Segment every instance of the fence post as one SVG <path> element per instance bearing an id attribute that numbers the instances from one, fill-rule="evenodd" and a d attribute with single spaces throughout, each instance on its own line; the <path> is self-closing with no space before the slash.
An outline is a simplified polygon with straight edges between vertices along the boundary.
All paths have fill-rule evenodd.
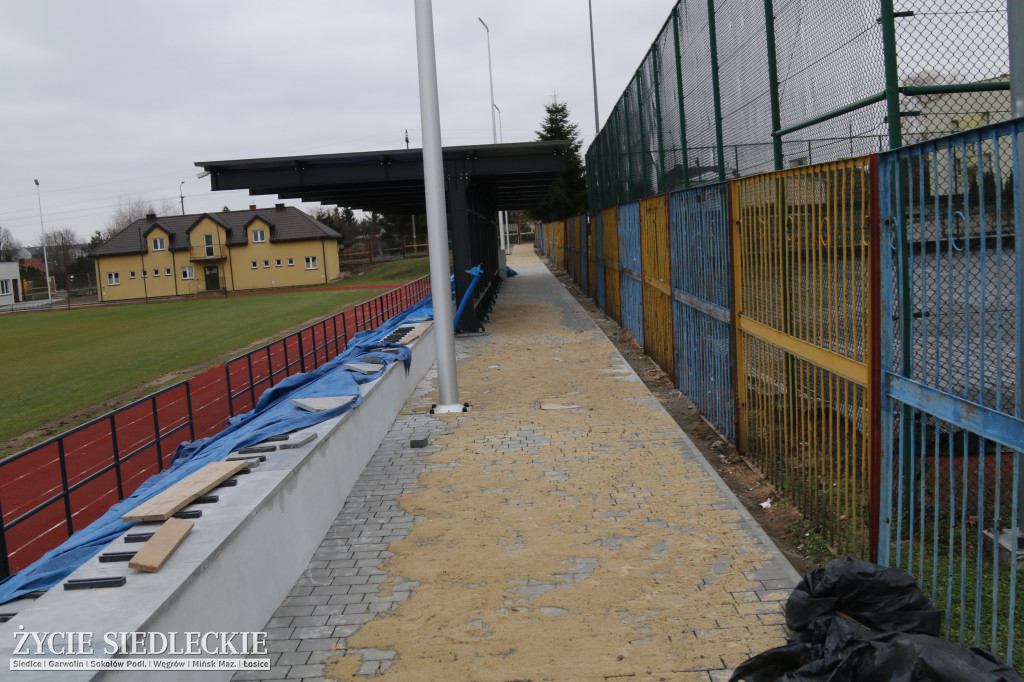
<path id="1" fill-rule="evenodd" d="M 646 140 L 646 133 L 644 124 L 642 86 L 642 64 L 641 68 L 637 70 L 635 79 L 636 87 L 637 119 L 639 128 L 640 160 L 640 196 L 634 198 L 639 199 L 649 194 L 646 168 L 648 163 L 648 146 Z"/>
<path id="2" fill-rule="evenodd" d="M 690 185 L 688 156 L 684 99 L 684 94 L 682 74 L 682 65 L 679 35 L 679 21 L 678 14 L 679 8 L 678 3 L 673 9 L 672 18 L 676 72 L 680 128 L 679 142 L 681 151 L 681 162 L 683 174 L 683 187 L 687 189 Z"/>
<path id="3" fill-rule="evenodd" d="M 187 412 L 189 421 L 190 437 L 190 441 L 195 441 L 195 434 L 194 419 L 191 396 L 191 388 L 190 381 L 186 379 L 185 386 L 186 392 Z"/>
<path id="4" fill-rule="evenodd" d="M 775 170 L 783 170 L 784 162 L 782 144 L 782 137 L 778 133 L 781 129 L 781 120 L 779 90 L 779 83 L 777 69 L 777 55 L 776 50 L 773 0 L 764 0 L 764 5 L 769 81 L 769 89 L 771 108 L 772 143 Z"/>
<path id="5" fill-rule="evenodd" d="M 708 22 L 710 53 L 712 72 L 712 82 L 716 137 L 718 176 L 719 181 L 724 181 L 726 177 L 724 159 L 724 148 L 722 122 L 722 115 L 717 47 L 714 0 L 707 0 Z"/>
<path id="6" fill-rule="evenodd" d="M 115 465 L 115 474 L 119 501 L 124 499 L 123 490 L 123 485 L 121 469 L 121 463 L 119 455 L 119 449 L 116 431 L 116 422 L 114 414 L 111 414 L 109 419 L 110 425 L 110 429 Z"/>
<path id="7" fill-rule="evenodd" d="M 235 416 L 233 408 L 233 393 L 231 384 L 230 365 L 230 360 L 224 363 L 228 399 L 229 403 L 229 417 Z"/>
<path id="8" fill-rule="evenodd" d="M 658 53 L 658 44 L 656 40 L 651 49 L 653 77 L 654 83 L 655 112 L 657 128 L 657 135 L 659 158 L 658 184 L 657 193 L 663 193 L 666 191 L 664 178 L 665 170 L 665 159 L 663 137 L 663 129 L 661 113 L 660 88 L 660 79 Z"/>
<path id="9" fill-rule="evenodd" d="M 158 462 L 158 471 L 163 471 L 162 450 L 158 412 L 156 398 L 155 394 L 151 399 L 151 407 L 153 415 L 153 419 L 155 444 L 156 445 Z"/>
<path id="10" fill-rule="evenodd" d="M 10 575 L 10 567 L 7 548 L 6 537 L 2 504 L 0 504 L 0 580 L 2 580 Z"/>
<path id="11" fill-rule="evenodd" d="M 63 437 L 58 439 L 58 446 L 59 464 L 64 505 L 66 516 L 66 525 L 69 537 L 74 533 L 73 524 L 72 512 L 70 504 L 68 478 L 67 474 L 66 461 Z"/>

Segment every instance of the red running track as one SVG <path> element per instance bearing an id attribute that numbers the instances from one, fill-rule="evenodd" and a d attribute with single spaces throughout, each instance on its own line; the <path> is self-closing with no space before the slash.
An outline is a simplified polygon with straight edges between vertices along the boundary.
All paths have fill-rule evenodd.
<path id="1" fill-rule="evenodd" d="M 263 392 L 286 377 L 314 369 L 343 353 L 348 342 L 357 332 L 373 328 L 430 294 L 429 278 L 422 278 L 192 377 L 0 462 L 0 578 L 22 569 L 106 512 L 113 505 L 136 490 L 145 480 L 168 466 L 179 443 L 217 434 L 230 416 L 250 411 Z"/>

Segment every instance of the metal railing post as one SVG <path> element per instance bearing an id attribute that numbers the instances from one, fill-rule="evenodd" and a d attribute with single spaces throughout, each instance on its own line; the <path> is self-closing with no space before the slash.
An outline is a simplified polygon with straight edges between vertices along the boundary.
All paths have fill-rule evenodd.
<path id="1" fill-rule="evenodd" d="M 675 57 L 680 127 L 680 136 L 681 162 L 683 174 L 683 187 L 690 187 L 686 126 L 682 72 L 682 65 L 679 32 L 678 3 L 673 10 L 672 19 Z"/>
<path id="2" fill-rule="evenodd" d="M 109 419 L 111 438 L 115 464 L 115 474 L 119 501 L 124 499 L 120 456 L 119 455 L 119 449 L 116 431 L 116 424 L 115 415 L 111 414 Z"/>
<path id="3" fill-rule="evenodd" d="M 775 39 L 775 23 L 773 0 L 764 0 L 764 6 L 769 82 L 769 90 L 771 106 L 771 117 L 774 170 L 782 170 L 784 165 L 781 129 L 781 115 L 779 85 L 777 66 L 777 57 Z"/>
<path id="4" fill-rule="evenodd" d="M 74 530 L 73 523 L 73 516 L 70 502 L 68 481 L 64 443 L 63 438 L 58 438 L 58 451 L 62 490 L 62 495 L 64 504 L 66 519 L 66 525 L 69 537 L 73 534 Z"/>
<path id="5" fill-rule="evenodd" d="M 714 0 L 707 0 L 708 20 L 709 40 L 712 75 L 712 83 L 718 169 L 718 180 L 723 182 L 726 178 L 724 159 L 724 148 L 722 122 L 722 114 L 716 29 Z"/>
<path id="6" fill-rule="evenodd" d="M 157 457 L 158 471 L 163 471 L 162 450 L 159 421 L 156 399 L 156 395 L 151 398 L 151 406 L 153 417 L 154 433 L 155 443 L 157 451 Z"/>

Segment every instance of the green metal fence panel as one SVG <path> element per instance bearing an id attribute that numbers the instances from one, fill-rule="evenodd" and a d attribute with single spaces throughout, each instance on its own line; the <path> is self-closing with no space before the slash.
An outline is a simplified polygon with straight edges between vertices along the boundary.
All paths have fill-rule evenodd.
<path id="1" fill-rule="evenodd" d="M 589 206 L 592 214 L 605 207 L 720 179 L 859 156 L 1006 119 L 1009 115 L 1006 0 L 915 0 L 894 9 L 892 0 L 679 0 L 587 153 Z"/>

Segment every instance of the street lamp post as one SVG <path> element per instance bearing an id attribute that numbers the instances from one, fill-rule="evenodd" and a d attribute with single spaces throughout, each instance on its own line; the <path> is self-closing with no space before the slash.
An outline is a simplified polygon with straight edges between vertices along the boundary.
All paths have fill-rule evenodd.
<path id="1" fill-rule="evenodd" d="M 505 252 L 509 256 L 511 248 L 509 238 L 507 211 L 499 211 L 499 228 L 502 241 L 502 246 Z M 498 139 L 503 144 L 503 136 L 501 110 L 495 103 L 492 107 L 497 110 L 498 118 Z"/>
<path id="2" fill-rule="evenodd" d="M 183 194 L 183 186 L 185 181 L 181 181 L 179 187 L 179 193 L 181 201 L 181 207 L 182 215 L 185 215 L 184 199 Z"/>
<path id="3" fill-rule="evenodd" d="M 38 179 L 34 179 L 34 183 L 37 189 L 37 198 L 39 209 L 41 231 L 42 233 L 42 246 L 43 250 L 45 275 L 48 297 L 48 301 L 52 307 L 52 296 L 50 284 L 50 279 L 46 246 L 46 236 L 41 205 L 41 197 L 40 184 Z"/>
<path id="4" fill-rule="evenodd" d="M 488 59 L 491 110 L 492 126 L 492 137 L 494 145 L 498 143 L 497 127 L 495 116 L 495 111 L 497 108 L 494 102 L 493 79 L 493 75 L 489 34 L 490 36 L 489 28 L 482 18 L 478 17 L 478 19 L 485 29 L 487 37 Z M 505 243 L 505 234 L 502 225 L 502 218 L 501 213 L 499 210 L 498 217 L 499 240 L 503 249 L 507 251 L 507 247 Z"/>

